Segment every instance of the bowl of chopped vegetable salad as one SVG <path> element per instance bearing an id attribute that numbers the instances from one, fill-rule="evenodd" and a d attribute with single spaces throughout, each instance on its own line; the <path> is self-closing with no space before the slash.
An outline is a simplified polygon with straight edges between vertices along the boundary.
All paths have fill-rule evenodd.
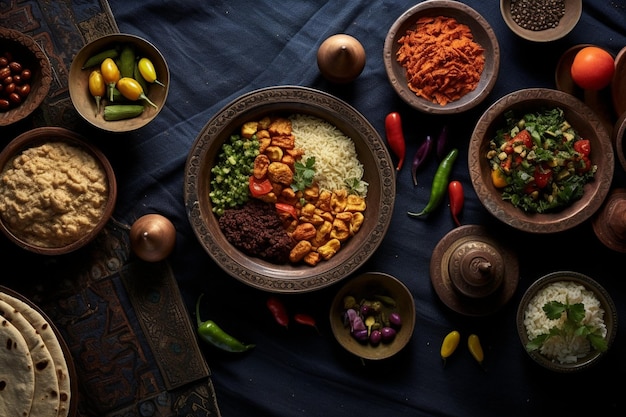
<path id="1" fill-rule="evenodd" d="M 365 263 L 381 243 L 390 224 L 395 198 L 395 168 L 382 138 L 368 121 L 350 105 L 331 95 L 311 88 L 295 86 L 276 86 L 253 91 L 234 100 L 211 118 L 196 138 L 186 161 L 184 183 L 184 197 L 189 220 L 198 240 L 212 258 L 226 273 L 248 285 L 270 292 L 306 292 L 328 286 L 347 277 Z"/>
<path id="2" fill-rule="evenodd" d="M 541 88 L 532 88 L 513 92 L 501 98 L 485 111 L 477 123 L 470 140 L 468 160 L 472 184 L 482 205 L 494 216 L 510 226 L 523 231 L 537 233 L 551 233 L 563 231 L 576 226 L 589 219 L 601 206 L 609 191 L 614 171 L 614 154 L 610 137 L 599 117 L 585 104 L 570 94 L 556 90 Z"/>

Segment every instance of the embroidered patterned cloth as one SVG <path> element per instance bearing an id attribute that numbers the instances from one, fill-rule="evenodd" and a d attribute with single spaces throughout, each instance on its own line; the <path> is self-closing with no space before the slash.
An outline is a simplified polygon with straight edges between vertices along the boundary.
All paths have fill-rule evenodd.
<path id="1" fill-rule="evenodd" d="M 26 252 L 1 241 L 0 248 L 3 259 L 11 259 L 23 267 L 19 275 L 4 275 L 2 284 L 19 292 L 39 305 L 59 329 L 72 355 L 77 381 L 78 416 L 220 416 L 208 367 L 199 349 L 194 326 L 181 298 L 175 278 L 167 263 L 149 264 L 131 257 L 128 240 L 129 227 L 112 220 L 95 242 L 82 250 L 64 257 L 44 257 Z M 69 98 L 67 77 L 73 56 L 86 42 L 109 33 L 118 32 L 117 26 L 107 2 L 97 0 L 78 2 L 52 0 L 28 1 L 13 0 L 0 3 L 0 24 L 26 33 L 34 38 L 47 54 L 51 62 L 54 76 L 50 93 L 44 104 L 25 125 L 13 126 L 2 131 L 2 139 L 18 134 L 33 127 L 55 125 L 75 130 L 79 121 Z"/>

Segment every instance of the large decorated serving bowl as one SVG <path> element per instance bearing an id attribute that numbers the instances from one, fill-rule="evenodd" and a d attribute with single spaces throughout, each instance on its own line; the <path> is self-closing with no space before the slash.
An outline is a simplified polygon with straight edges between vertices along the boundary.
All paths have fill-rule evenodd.
<path id="1" fill-rule="evenodd" d="M 196 138 L 187 159 L 184 177 L 184 199 L 189 220 L 194 231 L 201 244 L 214 261 L 231 276 L 253 287 L 272 292 L 307 292 L 328 286 L 350 275 L 366 262 L 381 244 L 390 223 L 395 199 L 395 171 L 389 154 L 380 136 L 366 118 L 348 104 L 331 95 L 311 88 L 295 86 L 276 86 L 250 92 L 232 101 L 210 119 Z M 261 256 L 250 256 L 229 242 L 219 225 L 219 221 L 209 194 L 212 190 L 212 169 L 216 164 L 223 145 L 234 134 L 238 134 L 245 123 L 276 115 L 287 117 L 294 115 L 305 115 L 327 122 L 352 140 L 358 161 L 363 165 L 363 179 L 367 184 L 366 205 L 362 224 L 356 234 L 348 239 L 333 256 L 314 265 L 288 262 L 278 263 L 269 261 Z"/>
<path id="2" fill-rule="evenodd" d="M 589 219 L 601 206 L 609 191 L 614 171 L 614 154 L 610 137 L 602 122 L 592 109 L 571 94 L 556 90 L 541 88 L 531 88 L 513 92 L 501 98 L 486 110 L 476 125 L 470 141 L 468 160 L 472 184 L 481 203 L 497 219 L 521 231 L 536 233 L 553 233 L 563 231 L 576 226 Z M 486 156 L 491 152 L 502 153 L 501 149 L 490 149 L 490 143 L 500 129 L 507 127 L 507 114 L 511 114 L 520 119 L 527 114 L 560 108 L 566 120 L 582 138 L 589 141 L 591 153 L 589 155 L 590 163 L 598 167 L 593 179 L 584 185 L 582 196 L 566 205 L 554 210 L 534 211 L 515 206 L 510 199 L 503 198 L 504 185 L 498 186 L 494 181 L 492 160 Z"/>

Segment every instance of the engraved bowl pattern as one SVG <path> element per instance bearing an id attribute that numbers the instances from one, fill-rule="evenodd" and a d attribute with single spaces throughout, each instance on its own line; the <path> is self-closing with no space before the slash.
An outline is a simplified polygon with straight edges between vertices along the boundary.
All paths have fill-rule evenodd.
<path id="1" fill-rule="evenodd" d="M 328 286 L 350 275 L 367 261 L 383 240 L 390 223 L 395 199 L 395 172 L 391 158 L 380 136 L 370 123 L 357 110 L 334 96 L 311 88 L 295 86 L 276 86 L 250 92 L 232 101 L 209 120 L 195 140 L 187 159 L 184 178 L 184 195 L 186 210 L 193 230 L 201 244 L 215 262 L 231 276 L 253 287 L 272 292 L 307 292 Z M 245 255 L 227 241 L 220 230 L 209 199 L 210 171 L 224 141 L 245 122 L 276 113 L 285 114 L 303 113 L 322 118 L 335 126 L 354 141 L 358 156 L 365 169 L 364 180 L 368 182 L 367 208 L 363 225 L 358 233 L 348 241 L 334 257 L 313 267 L 302 265 L 278 265 Z"/>
<path id="2" fill-rule="evenodd" d="M 556 90 L 541 88 L 530 88 L 508 94 L 489 107 L 479 120 L 470 139 L 468 162 L 472 184 L 481 203 L 495 217 L 518 230 L 535 233 L 551 233 L 563 231 L 574 227 L 589 219 L 601 206 L 609 191 L 614 172 L 614 154 L 611 139 L 603 124 L 596 114 L 589 107 L 572 95 Z M 591 160 L 598 168 L 593 181 L 586 185 L 582 198 L 561 210 L 553 213 L 527 213 L 501 198 L 501 192 L 494 187 L 491 180 L 490 167 L 486 156 L 490 140 L 495 136 L 495 132 L 505 125 L 504 115 L 505 111 L 514 110 L 519 118 L 526 112 L 558 107 L 564 110 L 566 118 L 581 136 L 591 141 Z"/>

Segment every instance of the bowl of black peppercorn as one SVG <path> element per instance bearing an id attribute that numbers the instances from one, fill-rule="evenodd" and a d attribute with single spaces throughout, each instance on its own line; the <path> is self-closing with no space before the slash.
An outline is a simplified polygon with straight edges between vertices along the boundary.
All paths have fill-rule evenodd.
<path id="1" fill-rule="evenodd" d="M 561 39 L 571 32 L 578 22 L 582 13 L 582 0 L 500 0 L 500 8 L 503 19 L 512 32 L 524 39 L 535 42 L 548 42 Z"/>

